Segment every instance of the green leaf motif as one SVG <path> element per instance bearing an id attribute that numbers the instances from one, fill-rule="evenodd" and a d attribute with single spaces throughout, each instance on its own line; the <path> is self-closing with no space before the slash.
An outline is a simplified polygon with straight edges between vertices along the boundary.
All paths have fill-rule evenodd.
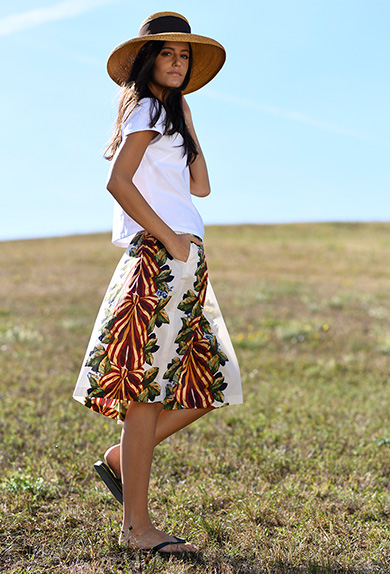
<path id="1" fill-rule="evenodd" d="M 169 318 L 166 312 L 163 309 L 156 313 L 156 326 L 159 327 L 164 323 L 169 324 Z"/>
<path id="2" fill-rule="evenodd" d="M 145 371 L 144 376 L 142 382 L 144 388 L 151 384 L 155 379 L 156 378 L 159 371 L 159 367 L 154 367 Z"/>
<path id="3" fill-rule="evenodd" d="M 92 389 L 95 389 L 100 388 L 99 381 L 98 377 L 94 374 L 92 373 L 88 373 L 87 376 Z"/>
<path id="4" fill-rule="evenodd" d="M 221 376 L 214 380 L 210 387 L 211 389 L 218 390 L 222 384 L 223 384 L 225 379 L 223 378 L 225 377 Z"/>
<path id="5" fill-rule="evenodd" d="M 174 404 L 173 402 L 172 410 L 182 410 L 183 408 L 181 404 L 176 400 L 175 400 Z"/>
<path id="6" fill-rule="evenodd" d="M 198 292 L 200 292 L 202 288 L 203 284 L 199 279 L 198 279 L 196 283 L 194 285 L 194 290 Z"/>
<path id="7" fill-rule="evenodd" d="M 139 257 L 140 255 L 140 247 L 142 243 L 143 236 L 143 232 L 140 232 L 134 237 L 128 252 L 129 257 Z"/>
<path id="8" fill-rule="evenodd" d="M 144 348 L 145 352 L 152 352 L 152 350 L 156 345 L 157 347 L 157 337 L 153 336 L 149 338 Z"/>
<path id="9" fill-rule="evenodd" d="M 193 307 L 191 312 L 190 319 L 192 319 L 202 314 L 202 308 L 199 300 L 197 300 Z"/>
<path id="10" fill-rule="evenodd" d="M 153 314 L 148 324 L 148 334 L 150 335 L 153 331 L 156 325 L 157 314 Z"/>
<path id="11" fill-rule="evenodd" d="M 211 335 L 212 333 L 210 324 L 208 320 L 202 315 L 200 322 L 201 327 L 204 333 Z"/>
<path id="12" fill-rule="evenodd" d="M 179 410 L 183 408 L 180 404 L 176 399 L 174 395 L 174 388 L 170 387 L 168 387 L 166 393 L 166 397 L 164 401 L 164 407 L 169 410 Z"/>
<path id="13" fill-rule="evenodd" d="M 193 329 L 189 327 L 190 328 L 182 329 L 180 330 L 178 335 L 176 339 L 175 338 L 175 343 L 179 343 L 183 341 L 187 341 L 192 338 L 194 334 L 194 330 Z"/>
<path id="14" fill-rule="evenodd" d="M 111 342 L 112 338 L 112 334 L 109 329 L 104 327 L 102 330 L 102 335 L 101 333 L 100 339 L 103 344 L 107 344 Z"/>
<path id="15" fill-rule="evenodd" d="M 102 329 L 107 329 L 111 330 L 112 326 L 114 325 L 117 320 L 117 317 L 110 312 L 106 317 L 103 323 Z"/>
<path id="16" fill-rule="evenodd" d="M 152 365 L 154 360 L 153 355 L 153 353 L 157 351 L 159 347 L 157 344 L 157 337 L 153 336 L 151 336 L 144 347 L 145 357 L 145 362 L 149 364 L 150 365 Z"/>
<path id="17" fill-rule="evenodd" d="M 169 399 L 166 398 L 164 402 L 164 409 L 167 410 L 175 410 L 175 398 Z"/>
<path id="18" fill-rule="evenodd" d="M 147 388 L 143 388 L 145 389 L 137 396 L 137 402 L 148 402 L 148 398 L 149 392 Z"/>
<path id="19" fill-rule="evenodd" d="M 129 248 L 128 255 L 131 257 L 135 257 L 139 256 L 137 254 L 137 247 L 134 247 L 130 249 Z"/>
<path id="20" fill-rule="evenodd" d="M 106 356 L 106 352 L 105 348 L 101 345 L 96 345 L 98 346 L 95 346 L 92 352 L 87 360 L 85 364 L 85 366 L 89 366 L 93 368 L 93 370 L 97 371 L 101 362 L 104 358 Z"/>
<path id="21" fill-rule="evenodd" d="M 182 374 L 183 370 L 183 366 L 181 362 L 179 367 L 175 372 L 173 377 L 172 380 L 174 384 L 178 384 L 180 381 Z"/>
<path id="22" fill-rule="evenodd" d="M 218 352 L 218 357 L 219 355 L 221 365 L 224 366 L 226 362 L 229 362 L 229 360 L 227 356 L 219 349 Z"/>
<path id="23" fill-rule="evenodd" d="M 197 300 L 197 295 L 192 290 L 188 290 L 186 294 L 186 297 L 179 303 L 178 308 L 179 309 L 187 313 L 190 312 Z"/>
<path id="24" fill-rule="evenodd" d="M 212 374 L 214 374 L 218 371 L 220 363 L 218 355 L 214 355 L 208 362 L 208 366 Z"/>
<path id="25" fill-rule="evenodd" d="M 224 393 L 221 391 L 215 391 L 212 393 L 214 400 L 216 400 L 218 402 L 224 402 Z"/>
<path id="26" fill-rule="evenodd" d="M 188 351 L 189 347 L 189 342 L 183 341 L 182 340 L 179 344 L 179 348 L 177 352 L 178 352 L 179 355 L 183 355 Z"/>
<path id="27" fill-rule="evenodd" d="M 154 256 L 155 260 L 160 267 L 164 265 L 166 263 L 167 257 L 167 252 L 165 248 L 161 248 Z"/>
<path id="28" fill-rule="evenodd" d="M 105 390 L 99 387 L 90 392 L 88 396 L 90 398 L 97 398 L 104 397 L 106 393 L 105 394 Z"/>
<path id="29" fill-rule="evenodd" d="M 156 307 L 156 311 L 158 312 L 164 308 L 167 305 L 171 298 L 171 296 L 169 296 L 165 298 L 166 299 L 162 298 L 160 299 Z"/>
<path id="30" fill-rule="evenodd" d="M 111 364 L 109 359 L 108 356 L 105 356 L 99 365 L 98 372 L 102 375 L 104 375 L 108 373 L 111 369 Z"/>
<path id="31" fill-rule="evenodd" d="M 150 396 L 154 397 L 158 396 L 161 392 L 161 388 L 159 384 L 155 382 L 152 382 L 149 386 L 148 384 L 149 394 Z"/>
<path id="32" fill-rule="evenodd" d="M 210 342 L 210 348 L 213 355 L 215 355 L 218 351 L 218 344 L 217 340 L 215 336 L 214 336 L 210 339 L 209 344 Z"/>
<path id="33" fill-rule="evenodd" d="M 169 379 L 173 377 L 177 369 L 180 367 L 181 363 L 180 359 L 176 357 L 173 360 L 171 365 L 164 374 L 163 377 L 163 379 Z"/>
<path id="34" fill-rule="evenodd" d="M 199 281 L 202 282 L 203 276 L 206 270 L 206 266 L 204 262 L 202 262 L 197 268 L 195 274 L 198 278 Z"/>
<path id="35" fill-rule="evenodd" d="M 190 327 L 190 322 L 189 318 L 185 317 L 181 317 L 182 325 L 182 329 L 186 329 Z"/>
<path id="36" fill-rule="evenodd" d="M 187 303 L 185 299 L 178 304 L 178 309 L 184 311 L 185 313 L 189 313 L 191 310 L 193 305 L 191 303 Z"/>
<path id="37" fill-rule="evenodd" d="M 169 277 L 171 273 L 171 269 L 167 269 L 162 271 L 156 276 L 156 282 L 165 282 Z"/>
<path id="38" fill-rule="evenodd" d="M 167 292 L 169 291 L 169 288 L 167 282 L 158 280 L 156 278 L 156 283 L 159 290 Z"/>

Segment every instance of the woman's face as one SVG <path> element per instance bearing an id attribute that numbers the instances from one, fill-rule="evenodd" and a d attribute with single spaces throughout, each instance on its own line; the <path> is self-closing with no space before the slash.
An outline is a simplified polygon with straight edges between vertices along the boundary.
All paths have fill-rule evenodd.
<path id="1" fill-rule="evenodd" d="M 163 90 L 167 88 L 180 88 L 186 76 L 189 66 L 190 48 L 188 43 L 166 41 L 164 45 L 157 57 L 154 64 L 150 86 L 157 97 L 162 94 Z"/>

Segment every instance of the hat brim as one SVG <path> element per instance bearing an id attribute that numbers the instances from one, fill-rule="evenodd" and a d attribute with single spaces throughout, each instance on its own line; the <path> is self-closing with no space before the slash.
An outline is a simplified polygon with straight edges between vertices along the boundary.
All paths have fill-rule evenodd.
<path id="1" fill-rule="evenodd" d="M 116 47 L 111 53 L 107 62 L 107 71 L 113 81 L 122 86 L 127 82 L 135 59 L 141 47 L 151 40 L 166 41 L 187 42 L 191 44 L 193 59 L 190 80 L 183 94 L 187 94 L 196 91 L 212 80 L 221 69 L 226 59 L 226 54 L 223 46 L 213 39 L 193 34 L 189 34 L 178 32 L 170 32 L 150 35 L 132 39 L 124 42 Z"/>

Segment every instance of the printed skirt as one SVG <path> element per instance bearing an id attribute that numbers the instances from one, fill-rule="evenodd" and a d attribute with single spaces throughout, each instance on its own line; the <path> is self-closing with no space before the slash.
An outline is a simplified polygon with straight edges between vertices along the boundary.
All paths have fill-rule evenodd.
<path id="1" fill-rule="evenodd" d="M 242 403 L 240 372 L 236 356 L 216 299 L 209 281 L 203 246 L 192 243 L 189 256 L 186 262 L 172 258 L 162 243 L 145 231 L 136 234 L 119 263 L 110 283 L 98 315 L 74 392 L 73 397 L 95 411 L 119 421 L 124 420 L 129 401 L 150 402 L 161 402 L 165 409 L 220 407 L 225 405 Z"/>

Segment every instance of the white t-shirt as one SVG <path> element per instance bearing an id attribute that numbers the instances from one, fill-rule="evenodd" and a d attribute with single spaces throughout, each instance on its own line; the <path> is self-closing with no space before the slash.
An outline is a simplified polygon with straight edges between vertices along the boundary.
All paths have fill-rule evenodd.
<path id="1" fill-rule="evenodd" d="M 167 225 L 177 232 L 184 232 L 193 234 L 203 238 L 204 232 L 204 225 L 201 217 L 192 201 L 190 191 L 190 175 L 189 168 L 186 163 L 187 157 L 183 155 L 183 137 L 177 133 L 172 136 L 164 135 L 164 125 L 165 111 L 163 107 L 159 120 L 154 127 L 150 128 L 150 110 L 152 103 L 151 98 L 142 98 L 123 124 L 122 131 L 123 143 L 126 136 L 132 133 L 148 130 L 153 130 L 157 133 L 148 146 L 133 179 L 134 184 L 152 208 Z M 115 200 L 112 242 L 116 245 L 127 248 L 131 236 L 142 229 L 122 208 Z"/>

